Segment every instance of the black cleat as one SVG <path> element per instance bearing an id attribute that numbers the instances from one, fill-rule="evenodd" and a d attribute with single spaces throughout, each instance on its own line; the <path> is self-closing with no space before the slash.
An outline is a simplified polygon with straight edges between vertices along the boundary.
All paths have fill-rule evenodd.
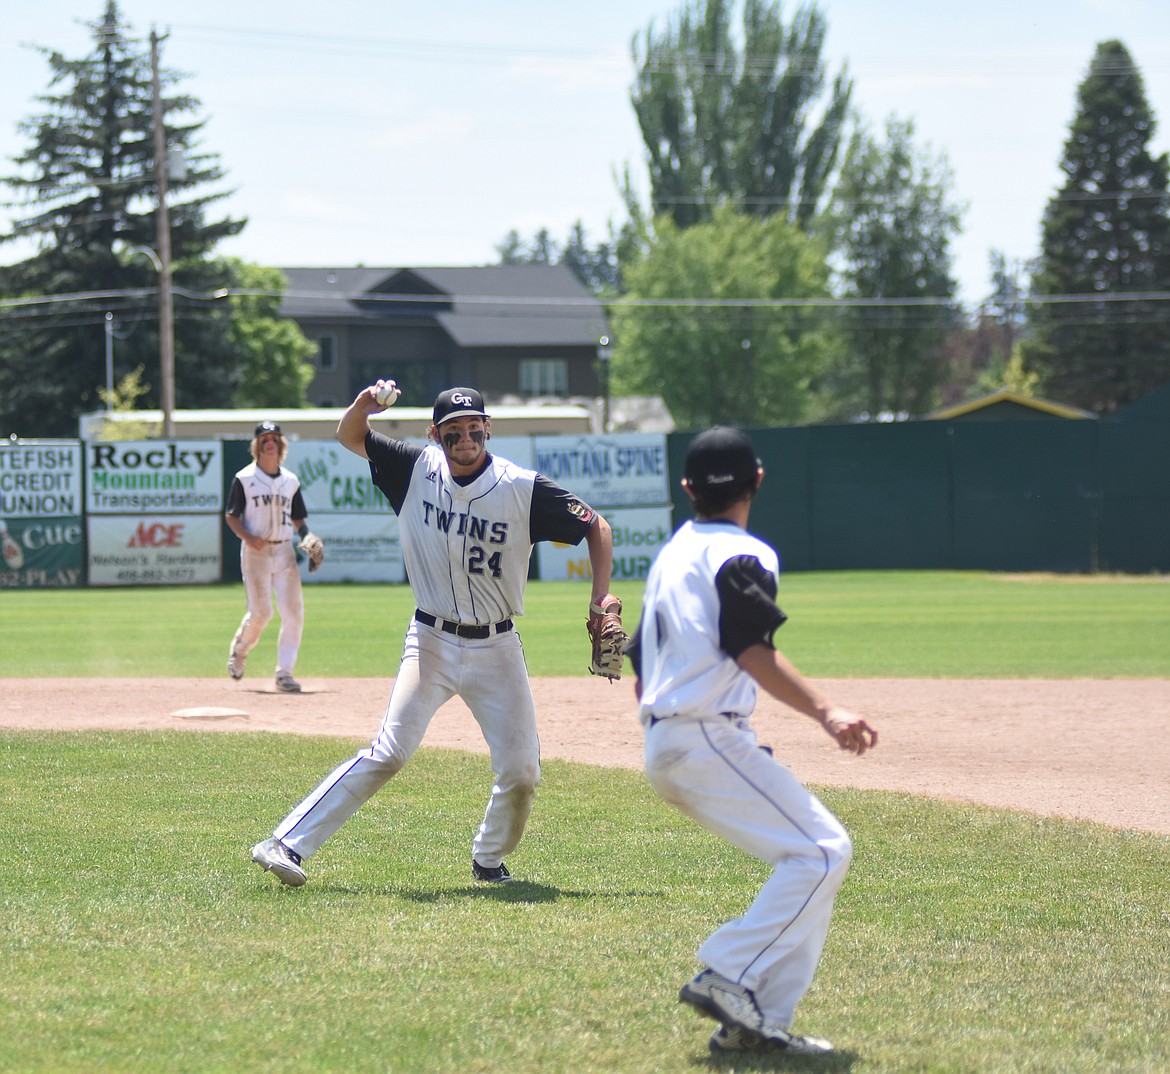
<path id="1" fill-rule="evenodd" d="M 505 865 L 501 862 L 498 866 L 488 867 L 481 865 L 473 859 L 472 864 L 472 875 L 475 880 L 488 883 L 505 883 L 512 882 L 513 878 Z"/>

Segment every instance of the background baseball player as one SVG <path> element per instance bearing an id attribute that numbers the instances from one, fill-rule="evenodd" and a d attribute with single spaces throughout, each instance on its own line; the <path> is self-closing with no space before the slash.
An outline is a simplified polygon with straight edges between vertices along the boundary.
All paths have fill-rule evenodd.
<path id="1" fill-rule="evenodd" d="M 286 884 L 297 887 L 306 881 L 302 860 L 316 851 L 355 811 L 404 766 L 417 749 L 436 710 L 455 694 L 464 700 L 479 725 L 490 752 L 494 781 L 484 818 L 472 843 L 472 876 L 480 881 L 503 882 L 512 879 L 503 858 L 517 846 L 529 815 L 540 772 L 534 703 L 515 618 L 521 615 L 532 547 L 540 539 L 576 544 L 585 538 L 592 570 L 591 620 L 596 608 L 621 607 L 608 593 L 612 564 L 612 538 L 609 524 L 586 504 L 542 476 L 486 451 L 491 426 L 479 391 L 460 387 L 442 392 L 435 401 L 430 436 L 434 443 L 420 448 L 370 430 L 368 419 L 398 397 L 392 382 L 380 381 L 359 393 L 339 424 L 337 438 L 345 447 L 368 460 L 372 477 L 398 516 L 406 572 L 418 606 L 406 632 L 403 654 L 380 731 L 370 746 L 339 766 L 275 828 L 274 837 L 254 846 L 251 858 Z M 620 657 L 616 667 L 598 673 L 620 676 Z"/>
<path id="2" fill-rule="evenodd" d="M 229 675 L 236 681 L 244 677 L 247 657 L 273 616 L 273 594 L 281 621 L 277 645 L 276 687 L 283 692 L 300 692 L 301 687 L 293 676 L 303 632 L 304 610 L 302 588 L 292 537 L 295 531 L 303 538 L 300 547 L 310 556 L 310 570 L 315 570 L 323 558 L 322 542 L 306 528 L 307 513 L 297 475 L 283 466 L 289 448 L 278 424 L 267 420 L 257 424 L 250 450 L 254 462 L 235 473 L 225 514 L 227 525 L 241 541 L 241 570 L 248 608 L 232 641 L 227 665 Z"/>
<path id="3" fill-rule="evenodd" d="M 865 721 L 825 700 L 773 647 L 772 634 L 787 618 L 775 603 L 780 563 L 774 549 L 745 531 L 751 506 L 764 473 L 746 433 L 719 427 L 696 436 L 687 452 L 683 485 L 694 504 L 695 520 L 682 525 L 656 558 L 647 580 L 641 621 L 629 649 L 645 735 L 645 768 L 651 785 L 663 799 L 710 830 L 775 868 L 746 914 L 714 931 L 697 952 L 707 967 L 681 990 L 679 999 L 720 1022 L 709 1043 L 713 1051 L 772 1046 L 812 1054 L 833 1050 L 829 1042 L 791 1034 L 795 1008 L 813 979 L 829 927 L 834 900 L 851 858 L 851 842 L 843 827 L 810 791 L 758 744 L 750 723 L 759 685 L 782 702 L 818 721 L 842 748 L 860 754 L 877 743 L 877 734 Z"/>

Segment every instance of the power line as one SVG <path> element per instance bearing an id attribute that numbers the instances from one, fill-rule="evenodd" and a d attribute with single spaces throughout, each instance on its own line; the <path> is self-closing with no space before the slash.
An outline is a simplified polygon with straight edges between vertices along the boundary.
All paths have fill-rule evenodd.
<path id="1" fill-rule="evenodd" d="M 945 308 L 959 306 L 957 299 L 946 296 L 874 297 L 843 297 L 823 296 L 755 298 L 714 298 L 706 296 L 678 296 L 647 298 L 624 296 L 604 300 L 592 296 L 484 295 L 432 295 L 323 292 L 319 291 L 228 288 L 199 292 L 176 286 L 174 294 L 196 304 L 219 302 L 226 298 L 258 297 L 362 305 L 450 305 L 492 307 L 499 316 L 531 315 L 534 308 L 546 314 L 562 310 L 577 315 L 581 310 L 595 311 L 599 305 L 610 308 L 777 309 Z M 1115 292 L 1021 296 L 1014 304 L 1021 307 L 1170 302 L 1170 291 Z M 30 309 L 78 302 L 103 303 L 119 299 L 143 299 L 158 294 L 154 288 L 134 288 L 0 299 L 0 311 Z"/>
<path id="2" fill-rule="evenodd" d="M 606 67 L 620 66 L 616 53 L 583 48 L 484 43 L 461 44 L 447 40 L 427 40 L 293 32 L 261 27 L 245 28 L 198 24 L 172 24 L 169 29 L 221 41 L 227 45 L 355 55 L 388 54 L 421 61 L 449 56 L 460 64 L 472 62 L 488 65 L 507 65 L 518 60 L 583 61 Z M 909 57 L 888 52 L 844 58 L 849 65 L 880 69 L 884 66 L 900 76 L 910 71 L 966 78 L 972 71 L 1035 74 L 1050 66 L 1064 78 L 1060 59 L 1036 55 L 989 60 L 979 56 Z M 709 69 L 734 75 L 742 70 L 811 73 L 829 66 L 835 58 L 825 54 L 813 59 L 781 55 L 779 66 L 771 53 L 736 52 L 734 64 L 724 55 L 707 50 L 670 51 L 660 66 L 651 57 L 648 71 L 676 70 L 680 67 Z M 1143 68 L 1135 63 L 1113 62 L 1097 65 L 1092 73 L 1118 77 L 1143 74 Z M 620 65 L 640 72 L 644 66 L 623 47 Z M 645 28 L 634 36 L 642 41 Z"/>

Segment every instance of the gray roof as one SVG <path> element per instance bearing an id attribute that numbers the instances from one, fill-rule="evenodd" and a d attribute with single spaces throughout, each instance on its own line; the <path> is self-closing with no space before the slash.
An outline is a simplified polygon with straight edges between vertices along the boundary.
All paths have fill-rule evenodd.
<path id="1" fill-rule="evenodd" d="M 607 330 L 604 307 L 566 265 L 505 265 L 482 267 L 376 268 L 305 267 L 281 268 L 289 282 L 282 306 L 282 315 L 300 320 L 380 321 L 406 306 L 413 317 L 427 316 L 430 309 L 436 321 L 461 347 L 594 345 Z"/>

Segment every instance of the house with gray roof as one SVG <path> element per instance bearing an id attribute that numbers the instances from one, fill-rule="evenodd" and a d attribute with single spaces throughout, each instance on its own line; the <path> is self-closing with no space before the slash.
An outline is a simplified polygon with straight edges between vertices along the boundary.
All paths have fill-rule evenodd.
<path id="1" fill-rule="evenodd" d="M 402 390 L 405 405 L 429 405 L 439 391 L 461 383 L 480 389 L 488 406 L 501 400 L 597 398 L 605 391 L 599 348 L 608 331 L 604 307 L 566 265 L 502 265 L 481 267 L 415 268 L 314 267 L 282 268 L 289 284 L 281 308 L 317 346 L 316 375 L 307 392 L 313 406 L 347 406 L 360 389 L 380 378 L 394 378 Z"/>

